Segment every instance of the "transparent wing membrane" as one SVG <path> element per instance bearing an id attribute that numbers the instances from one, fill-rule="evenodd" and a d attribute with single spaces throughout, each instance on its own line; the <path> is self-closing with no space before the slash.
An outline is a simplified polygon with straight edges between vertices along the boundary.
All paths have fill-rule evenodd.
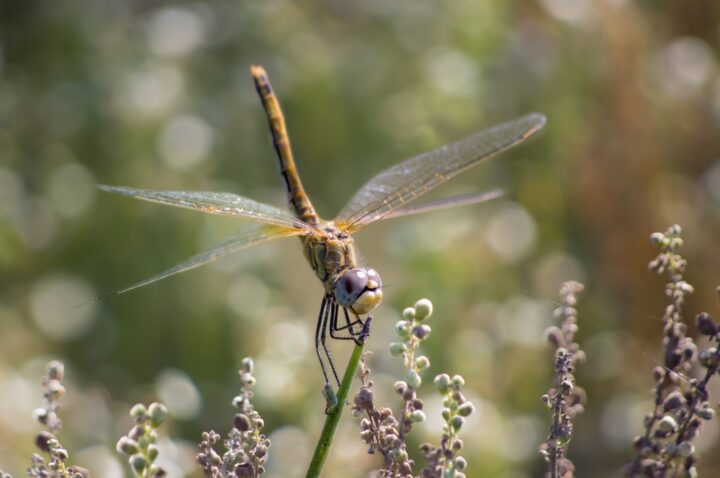
<path id="1" fill-rule="evenodd" d="M 304 230 L 264 224 L 253 224 L 247 226 L 212 248 L 196 255 L 158 274 L 119 290 L 109 295 L 118 295 L 150 284 L 174 275 L 203 265 L 225 256 L 232 254 L 250 246 L 278 238 L 287 237 L 303 234 Z"/>
<path id="2" fill-rule="evenodd" d="M 275 207 L 255 201 L 251 199 L 230 193 L 182 191 L 165 191 L 142 189 L 118 186 L 98 185 L 101 190 L 153 202 L 173 206 L 191 209 L 217 215 L 223 215 L 247 218 L 258 222 L 283 226 L 299 228 L 307 228 L 306 224 L 295 218 L 287 212 Z"/>
<path id="3" fill-rule="evenodd" d="M 380 173 L 363 186 L 342 210 L 334 222 L 351 233 L 375 221 L 385 218 L 411 201 L 471 167 L 527 139 L 542 128 L 545 123 L 545 116 L 535 113 L 482 131 L 462 140 L 416 156 L 398 164 Z"/>
<path id="4" fill-rule="evenodd" d="M 475 193 L 444 198 L 418 205 L 412 205 L 399 208 L 392 211 L 384 215 L 382 219 L 387 219 L 407 216 L 434 211 L 453 207 L 471 205 L 489 201 L 503 196 L 503 190 L 494 190 L 489 192 Z M 372 218 L 369 222 L 373 222 Z"/>

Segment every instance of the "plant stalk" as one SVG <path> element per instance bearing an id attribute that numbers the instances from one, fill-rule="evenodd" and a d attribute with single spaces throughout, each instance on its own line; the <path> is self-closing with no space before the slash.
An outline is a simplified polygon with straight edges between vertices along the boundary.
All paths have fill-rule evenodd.
<path id="1" fill-rule="evenodd" d="M 337 399 L 336 405 L 328 410 L 324 426 L 307 472 L 306 478 L 318 478 L 327 458 L 331 444 L 339 423 L 342 412 L 345 406 L 350 386 L 355 375 L 363 351 L 364 345 L 360 345 L 356 344 L 351 355 L 340 386 L 336 395 Z"/>

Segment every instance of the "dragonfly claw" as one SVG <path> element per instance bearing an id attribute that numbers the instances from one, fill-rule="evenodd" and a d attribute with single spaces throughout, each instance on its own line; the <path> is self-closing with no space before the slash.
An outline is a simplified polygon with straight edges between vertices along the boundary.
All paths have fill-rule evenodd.
<path id="1" fill-rule="evenodd" d="M 365 340 L 369 337 L 370 331 L 370 327 L 373 316 L 369 315 L 363 324 L 363 327 L 358 336 L 354 338 L 355 343 L 360 346 L 364 344 Z"/>

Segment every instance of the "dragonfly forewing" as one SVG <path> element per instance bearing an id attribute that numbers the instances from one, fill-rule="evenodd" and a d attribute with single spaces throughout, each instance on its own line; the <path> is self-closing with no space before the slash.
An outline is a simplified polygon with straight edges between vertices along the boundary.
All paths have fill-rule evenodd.
<path id="1" fill-rule="evenodd" d="M 410 205 L 396 209 L 384 215 L 381 219 L 387 219 L 407 216 L 456 207 L 477 204 L 500 198 L 504 194 L 502 190 L 499 189 L 490 191 L 478 193 L 473 193 L 443 198 L 417 205 Z M 373 222 L 372 217 L 369 222 Z"/>
<path id="2" fill-rule="evenodd" d="M 527 139 L 542 128 L 546 121 L 543 115 L 534 113 L 480 132 L 459 141 L 419 155 L 404 161 L 378 174 L 362 187 L 342 210 L 334 221 L 342 228 L 354 232 L 373 222 L 384 218 L 415 199 L 460 173 L 501 152 Z"/>
<path id="3" fill-rule="evenodd" d="M 266 204 L 261 203 L 245 197 L 230 193 L 191 191 L 167 191 L 131 188 L 131 187 L 101 185 L 97 186 L 102 190 L 152 202 L 195 210 L 211 214 L 248 218 L 257 222 L 282 226 L 298 228 L 307 228 L 308 226 L 285 211 Z"/>
<path id="4" fill-rule="evenodd" d="M 237 232 L 210 249 L 200 253 L 158 274 L 116 291 L 112 295 L 122 294 L 166 278 L 173 275 L 198 267 L 251 246 L 274 239 L 300 235 L 306 232 L 302 229 L 266 224 L 251 224 Z"/>

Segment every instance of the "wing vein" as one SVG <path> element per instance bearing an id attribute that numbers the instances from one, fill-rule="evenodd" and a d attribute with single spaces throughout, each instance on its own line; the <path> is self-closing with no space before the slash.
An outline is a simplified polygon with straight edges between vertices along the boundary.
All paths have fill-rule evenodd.
<path id="1" fill-rule="evenodd" d="M 460 173 L 501 152 L 525 140 L 541 129 L 545 123 L 545 116 L 534 113 L 524 117 L 493 127 L 456 142 L 419 155 L 404 161 L 378 174 L 360 189 L 338 215 L 335 221 L 350 232 L 354 232 L 371 223 L 392 214 L 393 211 L 405 205 Z"/>

